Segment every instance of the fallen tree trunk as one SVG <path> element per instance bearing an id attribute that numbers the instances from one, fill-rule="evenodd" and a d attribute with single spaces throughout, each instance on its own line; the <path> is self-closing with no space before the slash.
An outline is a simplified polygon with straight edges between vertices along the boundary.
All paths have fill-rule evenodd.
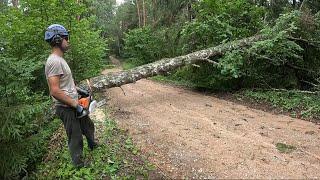
<path id="1" fill-rule="evenodd" d="M 150 77 L 158 75 L 165 74 L 180 67 L 191 64 L 194 64 L 200 61 L 206 61 L 210 63 L 219 64 L 209 59 L 209 58 L 222 55 L 226 52 L 238 49 L 247 47 L 258 41 L 263 39 L 263 37 L 259 35 L 251 37 L 219 45 L 218 46 L 195 52 L 186 55 L 173 58 L 167 58 L 131 69 L 114 73 L 109 73 L 105 75 L 94 77 L 89 80 L 91 87 L 93 91 L 101 91 L 107 88 L 118 87 L 123 86 L 121 85 L 132 83 L 144 78 Z M 84 89 L 89 89 L 89 88 L 86 82 L 82 82 L 79 86 Z"/>

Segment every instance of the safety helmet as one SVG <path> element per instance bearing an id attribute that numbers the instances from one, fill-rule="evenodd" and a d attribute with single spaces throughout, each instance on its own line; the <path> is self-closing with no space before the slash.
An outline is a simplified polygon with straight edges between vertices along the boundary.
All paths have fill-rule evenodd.
<path id="1" fill-rule="evenodd" d="M 57 24 L 51 24 L 47 29 L 45 33 L 45 41 L 49 42 L 50 43 L 59 44 L 57 45 L 61 44 L 62 40 L 63 37 L 68 36 L 69 36 L 69 34 L 66 28 L 61 25 Z"/>

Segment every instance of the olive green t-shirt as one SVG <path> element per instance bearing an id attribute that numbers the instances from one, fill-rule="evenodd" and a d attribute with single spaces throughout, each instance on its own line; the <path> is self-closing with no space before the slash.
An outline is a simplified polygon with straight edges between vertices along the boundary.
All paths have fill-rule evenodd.
<path id="1" fill-rule="evenodd" d="M 45 73 L 47 81 L 49 77 L 60 75 L 60 89 L 65 92 L 65 94 L 73 99 L 77 100 L 78 96 L 76 88 L 73 77 L 72 78 L 72 73 L 66 61 L 61 57 L 57 55 L 53 54 L 51 54 L 48 58 L 45 67 Z M 56 105 L 64 105 L 63 103 L 53 97 L 52 97 L 55 104 Z"/>

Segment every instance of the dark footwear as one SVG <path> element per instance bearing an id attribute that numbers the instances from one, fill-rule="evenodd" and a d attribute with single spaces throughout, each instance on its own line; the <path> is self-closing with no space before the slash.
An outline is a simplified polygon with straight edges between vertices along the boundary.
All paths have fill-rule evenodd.
<path id="1" fill-rule="evenodd" d="M 80 162 L 76 164 L 74 164 L 74 167 L 78 169 L 79 169 L 85 166 L 84 162 L 80 161 L 82 162 Z"/>
<path id="2" fill-rule="evenodd" d="M 76 166 L 74 167 L 78 169 L 90 167 L 90 162 L 81 162 L 79 163 L 73 166 Z"/>
<path id="3" fill-rule="evenodd" d="M 100 146 L 100 144 L 96 142 L 95 141 L 92 145 L 88 145 L 89 149 L 92 150 L 93 150 Z"/>

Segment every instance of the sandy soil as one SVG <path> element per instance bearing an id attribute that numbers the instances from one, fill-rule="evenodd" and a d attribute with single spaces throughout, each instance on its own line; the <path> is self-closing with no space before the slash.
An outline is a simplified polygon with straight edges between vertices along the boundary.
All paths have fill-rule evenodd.
<path id="1" fill-rule="evenodd" d="M 154 165 L 169 178 L 278 178 L 320 178 L 320 125 L 282 115 L 277 115 L 247 107 L 242 105 L 199 93 L 147 80 L 141 80 L 135 83 L 122 86 L 123 91 L 119 88 L 107 89 L 108 105 L 113 111 L 112 115 L 120 127 L 128 130 L 135 143 Z M 289 153 L 280 153 L 276 146 L 277 142 L 294 146 L 296 149 Z M 115 64 L 119 64 L 116 59 L 110 57 Z M 109 69 L 102 73 L 110 72 Z M 117 66 L 117 70 L 122 69 Z"/>

